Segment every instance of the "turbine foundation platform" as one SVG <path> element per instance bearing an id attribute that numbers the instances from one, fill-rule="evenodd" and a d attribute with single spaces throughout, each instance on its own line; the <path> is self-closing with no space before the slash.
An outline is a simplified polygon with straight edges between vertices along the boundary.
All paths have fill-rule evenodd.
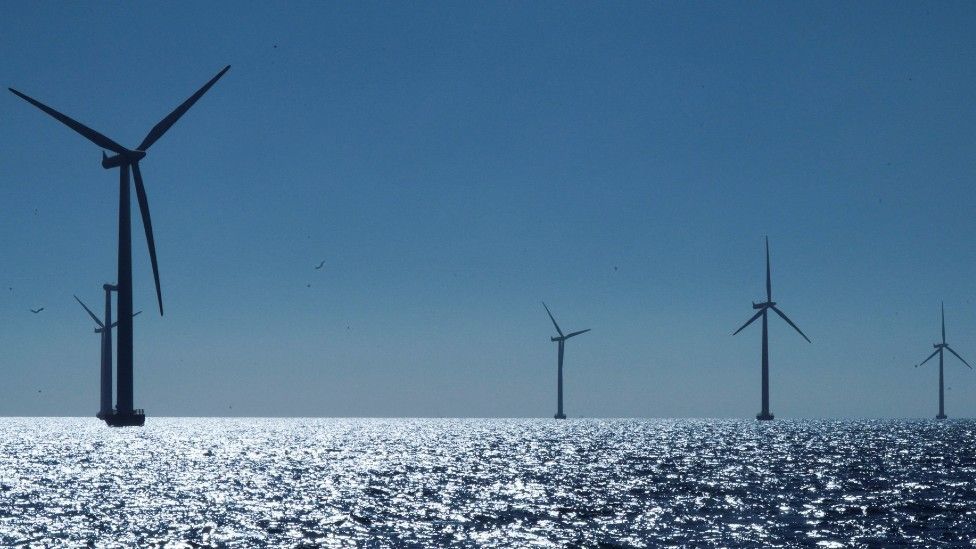
<path id="1" fill-rule="evenodd" d="M 774 415 L 769 413 L 761 413 L 757 414 L 756 419 L 760 421 L 769 421 L 774 419 Z"/>
<path id="2" fill-rule="evenodd" d="M 564 414 L 557 414 L 553 417 L 556 419 L 566 419 L 566 415 Z"/>
<path id="3" fill-rule="evenodd" d="M 101 417 L 109 427 L 143 426 L 145 422 L 145 414 L 143 410 L 139 409 L 131 412 L 125 413 L 114 411 Z"/>
<path id="4" fill-rule="evenodd" d="M 940 414 L 936 416 L 936 419 L 940 420 L 944 420 L 947 419 L 947 416 L 943 414 Z"/>

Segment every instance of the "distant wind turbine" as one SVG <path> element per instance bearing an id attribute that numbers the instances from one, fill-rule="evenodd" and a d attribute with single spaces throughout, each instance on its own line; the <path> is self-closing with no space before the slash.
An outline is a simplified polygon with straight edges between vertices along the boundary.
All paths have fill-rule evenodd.
<path id="1" fill-rule="evenodd" d="M 771 296 L 771 282 L 768 237 L 766 237 L 766 301 L 758 304 L 753 301 L 752 308 L 758 310 L 754 316 L 731 335 L 737 334 L 760 317 L 762 318 L 762 354 L 761 361 L 762 411 L 756 416 L 758 420 L 771 420 L 775 418 L 769 411 L 769 372 L 767 315 L 769 310 L 773 310 L 805 339 L 810 342 L 809 338 L 777 307 Z"/>
<path id="2" fill-rule="evenodd" d="M 944 413 L 944 377 L 943 372 L 944 356 L 944 351 L 947 350 L 972 370 L 971 365 L 957 353 L 946 343 L 945 331 L 944 302 L 941 307 L 942 331 L 942 342 L 933 344 L 936 350 L 923 361 L 915 366 L 916 368 L 922 365 L 938 354 L 939 358 L 939 411 L 936 418 L 941 420 L 948 418 Z"/>
<path id="3" fill-rule="evenodd" d="M 543 304 L 559 336 L 557 337 L 551 337 L 551 341 L 558 342 L 558 370 L 557 393 L 557 412 L 554 419 L 565 419 L 566 417 L 563 411 L 563 362 L 565 341 L 570 338 L 590 331 L 590 329 L 583 330 L 564 335 L 544 301 Z"/>
<path id="4" fill-rule="evenodd" d="M 103 288 L 105 292 L 105 317 L 104 321 L 98 318 L 86 304 L 75 295 L 74 297 L 90 316 L 96 324 L 95 333 L 101 335 L 100 399 L 100 409 L 96 417 L 103 420 L 112 413 L 112 344 L 111 329 L 117 326 L 119 322 L 111 322 L 111 292 L 116 290 L 116 286 L 104 283 Z M 131 316 L 136 316 L 142 312 L 138 311 Z M 105 329 L 107 324 L 109 328 Z"/>
<path id="5" fill-rule="evenodd" d="M 118 264 L 118 311 L 119 317 L 117 349 L 118 370 L 117 409 L 105 420 L 111 426 L 144 425 L 145 412 L 133 408 L 133 355 L 131 233 L 130 193 L 129 176 L 130 169 L 134 177 L 136 194 L 143 222 L 153 273 L 158 304 L 161 316 L 163 311 L 156 253 L 148 203 L 139 165 L 149 147 L 162 137 L 230 67 L 228 65 L 196 92 L 152 128 L 141 143 L 134 149 L 128 149 L 102 134 L 10 87 L 11 92 L 58 120 L 100 147 L 116 153 L 109 158 L 103 150 L 102 165 L 105 169 L 120 168 Z"/>

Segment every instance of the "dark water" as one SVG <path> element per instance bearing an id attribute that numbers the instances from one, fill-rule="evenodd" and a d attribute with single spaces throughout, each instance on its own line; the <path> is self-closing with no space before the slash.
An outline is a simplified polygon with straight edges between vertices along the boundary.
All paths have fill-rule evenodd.
<path id="1" fill-rule="evenodd" d="M 144 429 L 107 429 L 93 419 L 56 418 L 34 419 L 0 418 L 0 546 L 102 545 L 187 547 L 208 546 L 587 546 L 622 547 L 689 546 L 972 546 L 976 529 L 976 421 L 779 421 L 761 424 L 750 420 L 519 420 L 150 419 Z"/>

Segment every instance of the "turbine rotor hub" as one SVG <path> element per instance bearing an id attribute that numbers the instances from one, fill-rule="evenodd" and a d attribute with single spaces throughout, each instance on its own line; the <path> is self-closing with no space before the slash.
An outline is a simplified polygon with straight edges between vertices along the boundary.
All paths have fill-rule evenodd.
<path id="1" fill-rule="evenodd" d="M 120 166 L 124 164 L 129 164 L 137 162 L 146 156 L 146 152 L 138 150 L 127 150 L 125 153 L 117 154 L 110 157 L 103 152 L 103 157 L 102 164 L 103 168 L 108 169 Z"/>

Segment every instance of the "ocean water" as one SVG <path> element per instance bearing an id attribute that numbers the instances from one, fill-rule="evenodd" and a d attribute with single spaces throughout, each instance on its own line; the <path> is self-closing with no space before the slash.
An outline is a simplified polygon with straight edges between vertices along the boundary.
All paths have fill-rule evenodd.
<path id="1" fill-rule="evenodd" d="M 861 421 L 643 420 L 403 419 L 195 419 L 149 417 L 145 428 L 109 429 L 93 418 L 0 418 L 0 546 L 333 547 L 465 546 L 560 547 L 755 546 L 811 547 L 974 546 L 976 537 L 976 422 L 967 420 Z"/>

